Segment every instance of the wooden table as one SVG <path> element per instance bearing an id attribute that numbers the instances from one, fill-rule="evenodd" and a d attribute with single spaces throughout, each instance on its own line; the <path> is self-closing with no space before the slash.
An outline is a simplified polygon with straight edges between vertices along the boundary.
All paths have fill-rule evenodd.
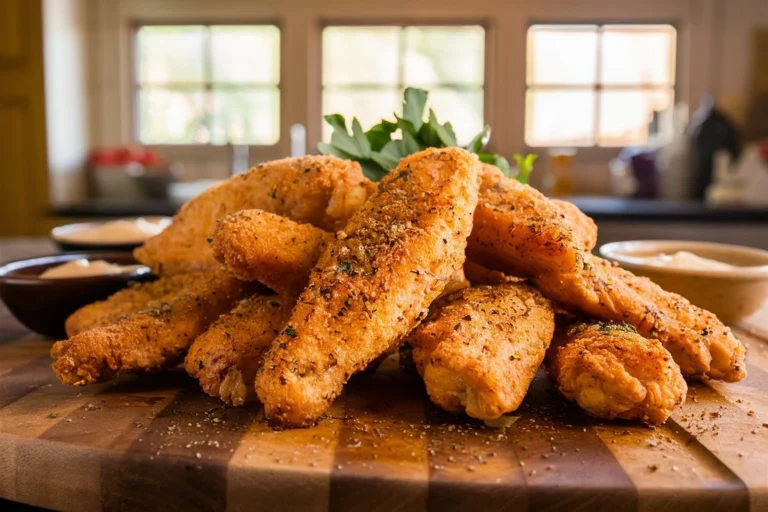
<path id="1" fill-rule="evenodd" d="M 98 386 L 75 388 L 60 385 L 49 370 L 49 341 L 26 331 L 2 310 L 0 320 L 0 497 L 47 508 L 81 510 L 111 509 L 348 510 L 654 510 L 768 510 L 768 309 L 734 328 L 749 349 L 747 380 L 736 384 L 692 384 L 687 402 L 665 425 L 653 430 L 630 422 L 604 422 L 591 419 L 561 399 L 543 374 L 535 381 L 514 425 L 502 432 L 442 412 L 430 404 L 417 378 L 405 376 L 390 363 L 372 375 L 355 377 L 323 423 L 311 429 L 274 431 L 265 423 L 257 403 L 231 409 L 203 394 L 181 369 L 150 377 L 129 377 Z M 6 257 L 12 249 L 0 243 L 0 255 Z M 23 250 L 36 253 L 34 244 Z"/>

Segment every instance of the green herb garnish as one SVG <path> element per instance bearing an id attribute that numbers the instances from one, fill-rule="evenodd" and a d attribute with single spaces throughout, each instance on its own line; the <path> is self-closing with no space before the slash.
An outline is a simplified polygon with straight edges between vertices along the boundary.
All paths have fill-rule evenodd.
<path id="1" fill-rule="evenodd" d="M 423 119 L 428 95 L 427 91 L 415 88 L 407 88 L 404 93 L 402 117 L 395 114 L 395 122 L 383 120 L 365 133 L 356 117 L 352 119 L 351 133 L 348 129 L 345 117 L 339 114 L 325 115 L 324 119 L 332 126 L 333 130 L 330 143 L 320 142 L 317 150 L 322 154 L 328 154 L 359 162 L 365 175 L 373 181 L 378 181 L 396 167 L 402 158 L 430 147 L 458 147 L 456 135 L 450 122 L 439 123 L 433 110 L 429 108 L 427 121 Z M 482 131 L 464 148 L 476 154 L 482 162 L 497 166 L 508 176 L 513 177 L 513 172 L 507 159 L 500 155 L 483 151 L 490 140 L 490 127 L 486 125 Z M 519 174 L 516 179 L 526 184 L 536 155 L 527 155 L 518 162 Z M 393 135 L 400 129 L 401 139 L 393 139 Z"/>
<path id="2" fill-rule="evenodd" d="M 538 155 L 531 153 L 524 155 L 514 153 L 513 158 L 519 170 L 517 177 L 517 179 L 520 183 L 527 184 L 529 180 L 530 173 L 532 172 L 534 163 L 538 157 Z"/>
<path id="3" fill-rule="evenodd" d="M 293 338 L 294 338 L 297 336 L 297 332 L 292 326 L 288 326 L 284 331 L 285 334 Z"/>

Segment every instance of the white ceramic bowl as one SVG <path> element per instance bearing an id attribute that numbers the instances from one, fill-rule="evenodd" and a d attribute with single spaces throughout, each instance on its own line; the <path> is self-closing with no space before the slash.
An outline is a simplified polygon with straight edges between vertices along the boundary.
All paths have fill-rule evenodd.
<path id="1" fill-rule="evenodd" d="M 648 240 L 609 243 L 600 247 L 600 254 L 607 259 L 616 262 L 622 267 L 638 275 L 646 276 L 665 289 L 680 294 L 696 305 L 714 313 L 724 322 L 728 323 L 750 315 L 760 309 L 768 298 L 768 251 L 742 246 L 705 242 Z M 673 268 L 646 263 L 642 259 L 663 254 L 673 254 L 679 251 L 686 251 L 701 257 L 715 260 L 737 266 L 732 269 L 715 269 Z"/>

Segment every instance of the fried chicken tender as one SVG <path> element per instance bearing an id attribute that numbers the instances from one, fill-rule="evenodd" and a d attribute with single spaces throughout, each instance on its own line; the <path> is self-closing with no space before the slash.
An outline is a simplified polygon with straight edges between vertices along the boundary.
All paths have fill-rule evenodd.
<path id="1" fill-rule="evenodd" d="M 582 246 L 585 252 L 591 252 L 595 247 L 597 242 L 598 230 L 597 226 L 593 220 L 582 212 L 577 206 L 570 202 L 557 199 L 551 199 L 552 202 L 562 210 L 574 233 L 582 241 Z"/>
<path id="2" fill-rule="evenodd" d="M 465 413 L 472 417 L 485 420 L 494 419 L 519 407 L 544 358 L 554 333 L 554 313 L 550 302 L 535 289 L 523 283 L 468 288 L 447 296 L 434 306 L 425 321 L 414 329 L 407 340 L 412 347 L 412 357 L 417 369 L 423 378 L 430 398 L 435 404 L 452 413 Z"/>
<path id="3" fill-rule="evenodd" d="M 184 205 L 174 218 L 172 225 L 134 251 L 135 257 L 159 275 L 183 273 L 192 270 L 218 266 L 206 239 L 213 234 L 216 221 L 232 213 L 246 209 L 259 209 L 285 216 L 297 221 L 309 223 L 330 231 L 341 228 L 375 190 L 376 185 L 363 176 L 359 164 L 331 156 L 306 156 L 263 163 L 243 174 L 235 176 L 207 190 Z"/>
<path id="4" fill-rule="evenodd" d="M 111 295 L 108 299 L 87 305 L 79 309 L 67 318 L 65 325 L 66 332 L 69 337 L 94 328 L 105 326 L 113 323 L 122 317 L 143 310 L 152 308 L 151 302 L 156 301 L 169 302 L 184 291 L 184 284 L 188 279 L 185 275 L 179 275 L 160 278 L 151 282 L 136 283 Z"/>
<path id="5" fill-rule="evenodd" d="M 476 157 L 458 148 L 428 149 L 407 157 L 380 183 L 378 190 L 327 247 L 311 274 L 309 285 L 301 295 L 287 325 L 274 341 L 256 378 L 256 390 L 269 419 L 290 426 L 310 425 L 325 413 L 351 375 L 359 372 L 380 355 L 396 347 L 425 314 L 428 306 L 442 292 L 449 279 L 463 265 L 466 239 L 471 229 L 473 212 L 477 204 L 478 164 Z"/>
<path id="6" fill-rule="evenodd" d="M 225 402 L 236 406 L 244 403 L 247 393 L 247 389 L 254 380 L 257 371 L 262 365 L 264 355 L 271 344 L 290 316 L 295 301 L 274 296 L 255 295 L 240 302 L 230 313 L 223 315 L 204 333 L 195 340 L 185 359 L 185 367 L 189 375 L 199 380 L 203 391 L 212 397 L 218 397 Z"/>
<path id="7" fill-rule="evenodd" d="M 238 301 L 256 292 L 254 284 L 244 283 L 221 271 L 205 271 L 187 274 L 182 293 L 169 302 L 160 304 L 157 308 L 139 312 L 122 318 L 112 324 L 83 332 L 53 345 L 50 355 L 54 358 L 53 371 L 62 383 L 79 386 L 110 380 L 123 373 L 144 373 L 164 369 L 178 364 L 195 338 L 202 333 L 221 315 L 231 310 Z"/>
<path id="8" fill-rule="evenodd" d="M 229 216 L 220 221 L 214 233 L 212 245 L 216 258 L 237 278 L 246 281 L 258 281 L 282 296 L 296 298 L 308 284 L 311 270 L 328 244 L 333 239 L 333 235 L 308 224 L 300 224 L 284 217 L 258 210 L 246 210 Z M 450 293 L 470 285 L 461 268 L 451 278 L 444 293 Z"/>
<path id="9" fill-rule="evenodd" d="M 474 217 L 474 227 L 468 242 L 467 257 L 476 263 L 509 274 L 527 277 L 545 296 L 571 311 L 605 321 L 626 322 L 634 326 L 641 335 L 658 339 L 671 354 L 686 376 L 702 375 L 731 382 L 745 377 L 744 347 L 714 315 L 692 305 L 682 297 L 664 290 L 647 280 L 612 266 L 600 258 L 584 252 L 583 244 L 560 209 L 534 189 L 504 177 L 497 169 L 486 166 L 481 174 L 480 201 Z"/>
<path id="10" fill-rule="evenodd" d="M 212 246 L 215 257 L 237 278 L 246 281 L 259 281 L 280 295 L 296 298 L 308 284 L 310 272 L 333 235 L 311 225 L 294 222 L 284 217 L 259 210 L 245 210 L 229 216 L 220 221 L 214 232 Z"/>
<path id="11" fill-rule="evenodd" d="M 575 401 L 585 411 L 596 417 L 610 419 L 637 419 L 649 424 L 661 424 L 665 422 L 674 408 L 685 401 L 687 386 L 679 367 L 657 339 L 646 339 L 626 324 L 592 322 L 559 326 L 554 342 L 547 355 L 547 367 L 559 390 L 567 399 Z"/>

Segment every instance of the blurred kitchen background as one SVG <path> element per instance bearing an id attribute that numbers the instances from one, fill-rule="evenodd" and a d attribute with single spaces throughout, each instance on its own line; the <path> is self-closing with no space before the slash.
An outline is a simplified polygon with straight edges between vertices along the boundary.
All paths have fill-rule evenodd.
<path id="1" fill-rule="evenodd" d="M 413 85 L 430 91 L 429 104 L 441 121 L 451 121 L 462 143 L 488 124 L 493 129 L 489 149 L 507 157 L 531 151 L 539 155 L 531 183 L 546 193 L 571 199 L 599 222 L 602 242 L 623 239 L 678 238 L 732 242 L 768 248 L 768 0 L 538 0 L 461 2 L 392 0 L 386 2 L 286 0 L 267 2 L 248 0 L 0 0 L 0 236 L 43 234 L 54 225 L 81 219 L 173 214 L 181 203 L 218 181 L 264 160 L 315 152 L 316 144 L 331 137 L 321 115 L 335 113 L 358 117 L 365 129 L 399 111 L 403 88 Z"/>

